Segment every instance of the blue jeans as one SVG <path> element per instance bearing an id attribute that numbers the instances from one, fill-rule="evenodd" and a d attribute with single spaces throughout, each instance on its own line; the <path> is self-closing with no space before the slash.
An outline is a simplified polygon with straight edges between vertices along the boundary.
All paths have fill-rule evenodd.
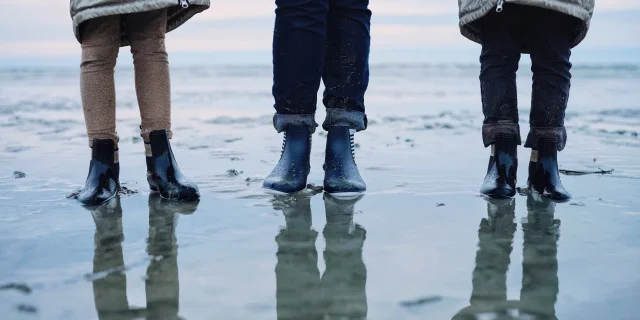
<path id="1" fill-rule="evenodd" d="M 532 63 L 533 81 L 529 133 L 524 147 L 535 148 L 539 138 L 554 138 L 558 140 L 558 150 L 562 150 L 566 143 L 567 135 L 564 125 L 564 119 L 570 90 L 571 70 L 570 56 L 576 28 L 581 23 L 578 19 L 558 12 L 536 7 L 505 3 L 503 11 L 498 13 L 494 10 L 477 22 L 482 35 L 481 72 L 480 77 L 483 112 L 485 117 L 483 127 L 483 140 L 486 147 L 493 144 L 498 133 L 509 133 L 516 134 L 520 142 L 517 101 L 516 76 L 521 53 L 530 53 Z"/>
<path id="2" fill-rule="evenodd" d="M 275 100 L 275 107 L 274 125 L 279 132 L 284 131 L 289 124 L 303 124 L 316 128 L 314 117 L 317 101 L 317 94 L 322 78 L 326 88 L 322 100 L 327 110 L 327 117 L 323 125 L 326 130 L 332 126 L 346 126 L 356 130 L 364 130 L 367 124 L 365 112 L 364 96 L 369 80 L 370 23 L 371 12 L 368 8 L 369 0 L 275 0 L 277 6 L 273 42 L 273 69 L 274 75 L 272 92 Z"/>

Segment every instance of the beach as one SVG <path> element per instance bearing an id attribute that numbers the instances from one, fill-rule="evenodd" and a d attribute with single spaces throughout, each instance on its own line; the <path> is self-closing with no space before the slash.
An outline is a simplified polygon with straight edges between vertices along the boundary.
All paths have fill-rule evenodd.
<path id="1" fill-rule="evenodd" d="M 477 193 L 486 172 L 489 150 L 484 148 L 480 134 L 482 119 L 477 64 L 376 64 L 371 66 L 371 82 L 366 98 L 369 129 L 356 134 L 356 160 L 369 189 L 363 198 L 344 202 L 321 193 L 326 133 L 320 128 L 314 133 L 309 189 L 295 196 L 275 197 L 262 192 L 262 181 L 278 160 L 283 140 L 272 127 L 271 65 L 235 65 L 172 67 L 173 149 L 180 167 L 201 189 L 200 203 L 169 203 L 149 193 L 132 68 L 120 67 L 116 70 L 117 108 L 122 194 L 100 208 L 84 208 L 68 196 L 84 186 L 90 157 L 80 99 L 78 70 L 65 68 L 0 68 L 0 282 L 0 313 L 7 319 L 129 319 L 133 318 L 200 319 L 407 319 L 605 319 L 630 320 L 640 318 L 640 198 L 640 65 L 574 65 L 571 95 L 565 121 L 569 135 L 566 149 L 559 154 L 560 169 L 590 174 L 562 175 L 563 184 L 574 196 L 568 203 L 554 203 L 526 191 L 528 149 L 520 147 L 519 193 L 513 200 L 487 201 Z M 532 73 L 522 64 L 518 76 L 521 135 L 527 136 Z M 316 122 L 324 119 L 323 106 L 319 103 Z"/>

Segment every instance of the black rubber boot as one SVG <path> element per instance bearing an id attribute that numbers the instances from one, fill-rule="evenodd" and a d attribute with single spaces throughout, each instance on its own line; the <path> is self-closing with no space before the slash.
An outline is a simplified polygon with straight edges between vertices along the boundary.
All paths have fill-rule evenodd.
<path id="1" fill-rule="evenodd" d="M 348 127 L 331 127 L 328 131 L 324 166 L 325 173 L 324 184 L 324 190 L 334 196 L 341 198 L 352 198 L 357 197 L 366 191 L 366 185 L 361 176 L 355 161 L 354 138 Z"/>
<path id="2" fill-rule="evenodd" d="M 543 196 L 558 201 L 566 201 L 570 199 L 571 195 L 563 186 L 561 182 L 558 166 L 557 151 L 557 141 L 554 139 L 540 139 L 538 142 L 538 162 L 530 162 L 529 167 L 529 178 L 528 180 L 529 188 L 539 193 Z"/>
<path id="3" fill-rule="evenodd" d="M 147 166 L 147 179 L 152 191 L 159 192 L 162 198 L 181 201 L 187 201 L 199 199 L 200 196 L 198 186 L 183 175 L 176 162 L 170 145 L 168 135 L 166 130 L 158 130 L 150 132 L 150 137 L 151 157 L 147 156 L 146 160 Z"/>
<path id="4" fill-rule="evenodd" d="M 84 205 L 91 206 L 103 203 L 115 197 L 119 189 L 119 165 L 115 160 L 115 145 L 113 140 L 109 139 L 104 140 L 94 139 L 92 149 L 92 156 L 88 176 L 84 187 L 77 196 L 77 200 Z"/>
<path id="5" fill-rule="evenodd" d="M 307 179 L 310 169 L 311 137 L 312 132 L 310 127 L 302 125 L 289 125 L 284 132 L 284 138 L 281 156 L 279 161 L 271 173 L 264 180 L 263 186 L 268 192 L 278 194 L 291 194 L 305 189 L 307 185 Z"/>
<path id="6" fill-rule="evenodd" d="M 487 173 L 485 179 L 481 188 L 480 193 L 489 197 L 501 199 L 513 197 L 516 192 L 517 170 L 518 165 L 517 156 L 517 136 L 508 134 L 499 134 L 494 145 L 494 153 L 490 158 Z"/>

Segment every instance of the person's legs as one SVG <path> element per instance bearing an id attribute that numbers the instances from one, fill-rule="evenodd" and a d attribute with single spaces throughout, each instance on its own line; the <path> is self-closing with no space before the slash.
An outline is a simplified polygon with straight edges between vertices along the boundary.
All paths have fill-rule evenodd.
<path id="1" fill-rule="evenodd" d="M 579 22 L 578 19 L 561 13 L 546 9 L 531 7 L 529 23 L 531 39 L 531 53 L 533 80 L 530 120 L 530 131 L 524 147 L 535 148 L 539 138 L 545 137 L 558 139 L 558 151 L 563 150 L 566 143 L 566 131 L 564 127 L 564 119 L 569 97 L 571 75 L 570 71 L 572 64 L 570 63 L 571 47 L 575 28 Z"/>
<path id="2" fill-rule="evenodd" d="M 486 147 L 491 146 L 491 156 L 489 162 L 488 171 L 480 191 L 484 195 L 497 198 L 507 198 L 515 195 L 515 190 L 517 166 L 517 147 L 520 143 L 520 138 L 518 120 L 516 77 L 522 45 L 521 18 L 524 7 L 506 3 L 502 12 L 492 11 L 486 16 L 477 22 L 482 34 L 482 50 L 480 58 L 481 66 L 480 79 L 482 103 L 484 118 L 482 133 L 483 141 Z"/>
<path id="3" fill-rule="evenodd" d="M 520 20 L 523 8 L 519 5 L 514 5 L 506 3 L 502 12 L 498 12 L 494 10 L 477 22 L 482 34 L 482 49 L 480 59 L 481 66 L 480 79 L 482 103 L 482 108 L 484 116 L 483 129 L 483 141 L 486 147 L 494 144 L 499 133 L 515 134 L 520 142 L 518 120 L 516 74 L 521 54 L 521 25 Z"/>
<path id="4" fill-rule="evenodd" d="M 323 76 L 325 87 L 323 102 L 327 110 L 327 117 L 323 125 L 325 130 L 333 126 L 347 126 L 358 131 L 366 129 L 366 122 L 364 97 L 369 81 L 370 24 L 372 12 L 368 9 L 369 0 L 330 0 L 329 12 L 327 18 L 327 40 L 325 62 Z"/>
<path id="5" fill-rule="evenodd" d="M 369 0 L 330 0 L 329 11 L 327 22 L 327 41 L 325 63 L 323 78 L 326 88 L 324 94 L 323 102 L 327 109 L 327 115 L 322 127 L 328 131 L 324 170 L 325 174 L 324 185 L 326 191 L 337 196 L 350 196 L 360 194 L 366 190 L 366 186 L 358 170 L 354 157 L 354 132 L 366 129 L 367 123 L 365 112 L 364 97 L 369 80 L 370 23 L 372 13 L 368 8 Z"/>
<path id="6" fill-rule="evenodd" d="M 324 64 L 326 39 L 326 21 L 329 8 L 329 0 L 275 0 L 277 5 L 273 39 L 273 86 L 272 91 L 275 102 L 276 113 L 273 119 L 274 126 L 278 132 L 284 132 L 284 142 L 280 159 L 273 170 L 265 179 L 263 186 L 270 193 L 292 193 L 305 189 L 310 168 L 311 136 L 317 126 L 315 119 L 317 96 Z"/>
<path id="7" fill-rule="evenodd" d="M 131 50 L 134 62 L 136 89 L 142 122 L 141 127 L 141 134 L 145 142 L 147 169 L 147 177 L 151 190 L 159 192 L 163 198 L 174 200 L 194 200 L 200 197 L 197 185 L 184 176 L 177 164 L 170 145 L 171 130 L 170 78 L 167 53 L 165 47 L 165 36 L 167 24 L 167 14 L 166 9 L 125 15 L 128 36 L 131 42 Z"/>
<path id="8" fill-rule="evenodd" d="M 170 77 L 168 56 L 165 46 L 165 38 L 167 19 L 166 9 L 125 15 L 128 35 L 131 42 L 131 50 L 134 62 L 136 91 L 141 117 L 141 134 L 145 142 L 149 142 L 149 133 L 156 130 L 167 130 L 170 134 L 171 124 L 171 110 Z"/>
<path id="9" fill-rule="evenodd" d="M 536 190 L 545 195 L 558 200 L 566 200 L 571 196 L 563 187 L 560 181 L 557 162 L 557 152 L 563 150 L 566 144 L 567 133 L 563 124 L 569 96 L 571 75 L 570 70 L 571 66 L 570 59 L 573 32 L 580 21 L 576 18 L 550 10 L 532 7 L 528 16 L 531 40 L 531 54 L 533 78 L 533 83 L 530 122 L 530 131 L 524 146 L 533 149 L 529 169 L 529 182 Z"/>
<path id="10" fill-rule="evenodd" d="M 115 89 L 114 80 L 114 70 L 119 49 L 120 39 L 120 16 L 108 16 L 89 20 L 83 24 L 81 29 L 82 49 L 80 84 L 83 109 L 90 145 L 92 145 L 94 139 L 111 139 L 117 144 L 118 140 L 116 129 Z"/>
<path id="11" fill-rule="evenodd" d="M 326 23 L 329 6 L 329 0 L 276 0 L 276 15 L 273 38 L 273 86 L 272 91 L 275 102 L 276 114 L 274 118 L 274 125 L 278 132 L 283 132 L 290 124 L 307 126 L 313 129 L 317 126 L 314 119 L 317 101 L 317 94 L 320 84 L 325 57 L 326 33 Z"/>
<path id="12" fill-rule="evenodd" d="M 78 201 L 85 205 L 96 205 L 115 197 L 119 186 L 119 167 L 117 153 L 118 137 L 116 131 L 116 120 L 114 70 L 120 43 L 120 16 L 109 16 L 89 20 L 81 26 L 82 56 L 80 81 L 82 105 L 92 154 L 89 171 L 84 187 L 77 196 Z"/>

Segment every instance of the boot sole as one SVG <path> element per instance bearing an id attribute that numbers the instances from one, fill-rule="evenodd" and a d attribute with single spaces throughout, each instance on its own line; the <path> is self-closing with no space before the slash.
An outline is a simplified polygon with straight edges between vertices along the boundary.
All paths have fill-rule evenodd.
<path id="1" fill-rule="evenodd" d="M 95 207 L 100 206 L 104 204 L 117 197 L 118 194 L 117 193 L 112 196 L 100 202 L 94 203 L 89 203 L 89 204 L 81 202 L 82 201 L 76 200 L 81 206 L 86 207 Z"/>
<path id="2" fill-rule="evenodd" d="M 297 194 L 298 193 L 304 189 L 290 193 L 288 193 L 272 189 L 264 187 L 262 187 L 264 193 L 270 195 L 276 196 L 289 195 Z"/>
<path id="3" fill-rule="evenodd" d="M 515 197 L 515 195 L 511 196 L 507 195 L 489 195 L 481 193 L 480 192 L 481 197 L 488 199 L 495 199 L 500 200 L 511 199 Z"/>
<path id="4" fill-rule="evenodd" d="M 366 193 L 366 191 L 361 191 L 363 192 L 335 192 L 337 193 L 326 192 L 331 196 L 341 200 L 353 200 L 359 197 L 360 197 Z"/>

